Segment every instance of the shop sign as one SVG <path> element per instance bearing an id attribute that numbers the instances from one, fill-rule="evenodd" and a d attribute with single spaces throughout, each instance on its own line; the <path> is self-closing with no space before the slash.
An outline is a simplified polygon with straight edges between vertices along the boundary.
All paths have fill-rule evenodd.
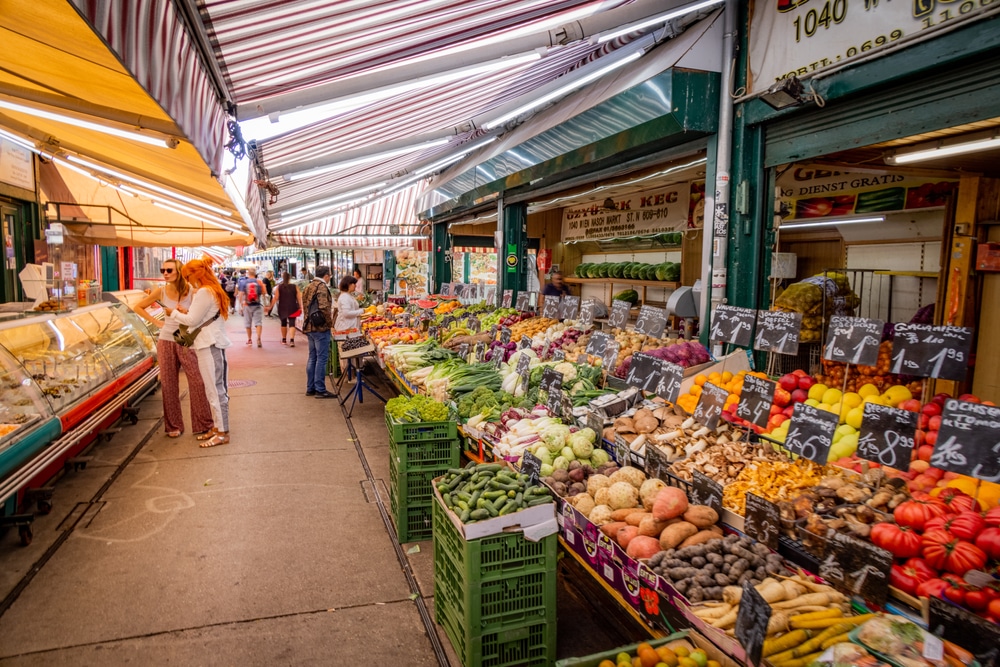
<path id="1" fill-rule="evenodd" d="M 672 232 L 687 226 L 690 214 L 689 205 L 691 193 L 690 185 L 685 183 L 676 186 L 625 196 L 615 201 L 615 210 L 605 209 L 599 201 L 586 206 L 570 207 L 563 209 L 563 242 L 607 239 Z"/>
<path id="2" fill-rule="evenodd" d="M 26 148 L 10 141 L 0 138 L 0 181 L 12 185 L 29 190 L 35 190 L 35 185 L 32 152 Z"/>
<path id="3" fill-rule="evenodd" d="M 822 69 L 876 56 L 881 52 L 913 38 L 924 38 L 931 33 L 946 30 L 984 18 L 995 6 L 992 0 L 930 0 L 849 2 L 845 0 L 762 0 L 754 4 L 749 33 L 750 94 L 760 93 L 781 79 L 793 76 L 802 78 Z"/>

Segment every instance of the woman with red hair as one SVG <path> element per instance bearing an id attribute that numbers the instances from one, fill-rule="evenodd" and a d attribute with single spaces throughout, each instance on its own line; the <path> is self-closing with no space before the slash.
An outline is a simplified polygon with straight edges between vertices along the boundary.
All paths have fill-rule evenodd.
<path id="1" fill-rule="evenodd" d="M 212 271 L 212 259 L 205 258 L 188 262 L 183 266 L 182 275 L 195 289 L 189 311 L 179 306 L 173 313 L 175 321 L 192 329 L 202 327 L 193 345 L 215 425 L 212 430 L 198 437 L 202 447 L 211 447 L 229 443 L 228 372 L 225 349 L 232 344 L 225 331 L 224 321 L 228 318 L 229 297 Z M 166 313 L 170 315 L 171 311 L 167 308 Z"/>

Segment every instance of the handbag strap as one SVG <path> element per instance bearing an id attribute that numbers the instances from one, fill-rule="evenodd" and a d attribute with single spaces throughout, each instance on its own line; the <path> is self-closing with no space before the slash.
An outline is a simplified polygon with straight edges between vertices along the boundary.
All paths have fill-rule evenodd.
<path id="1" fill-rule="evenodd" d="M 196 338 L 202 329 L 218 319 L 221 313 L 217 312 L 214 316 L 204 322 L 193 330 L 189 330 L 192 340 Z"/>

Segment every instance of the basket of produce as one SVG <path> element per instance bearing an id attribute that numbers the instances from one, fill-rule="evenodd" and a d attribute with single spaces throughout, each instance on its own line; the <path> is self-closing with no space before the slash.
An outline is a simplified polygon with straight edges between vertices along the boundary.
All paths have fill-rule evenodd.
<path id="1" fill-rule="evenodd" d="M 390 438 L 394 443 L 408 443 L 447 440 L 455 440 L 457 436 L 457 423 L 453 420 L 449 420 L 449 412 L 447 406 L 428 397 L 419 394 L 409 398 L 401 396 L 388 400 L 385 409 L 385 416 Z"/>

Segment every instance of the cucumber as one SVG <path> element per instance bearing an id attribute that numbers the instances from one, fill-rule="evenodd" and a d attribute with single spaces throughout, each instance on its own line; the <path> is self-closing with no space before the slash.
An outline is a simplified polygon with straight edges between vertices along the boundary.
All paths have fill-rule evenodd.
<path id="1" fill-rule="evenodd" d="M 520 503 L 515 501 L 512 499 L 508 499 L 507 503 L 501 508 L 499 512 L 499 516 L 504 516 L 520 509 Z"/>
<path id="2" fill-rule="evenodd" d="M 470 513 L 470 519 L 475 520 L 482 520 L 490 518 L 490 513 L 485 509 L 476 509 Z"/>
<path id="3" fill-rule="evenodd" d="M 499 514 L 499 510 L 495 508 L 492 504 L 487 504 L 486 509 L 489 513 L 490 517 L 497 517 Z"/>
<path id="4" fill-rule="evenodd" d="M 464 509 L 459 518 L 462 523 L 468 522 L 471 517 L 471 511 L 468 509 Z"/>
<path id="5" fill-rule="evenodd" d="M 444 503 L 449 509 L 453 509 L 453 503 L 450 492 L 442 494 L 442 499 Z"/>
<path id="6" fill-rule="evenodd" d="M 543 497 L 539 496 L 531 499 L 528 499 L 527 504 L 528 507 L 531 507 L 551 502 L 551 498 L 547 496 Z"/>

